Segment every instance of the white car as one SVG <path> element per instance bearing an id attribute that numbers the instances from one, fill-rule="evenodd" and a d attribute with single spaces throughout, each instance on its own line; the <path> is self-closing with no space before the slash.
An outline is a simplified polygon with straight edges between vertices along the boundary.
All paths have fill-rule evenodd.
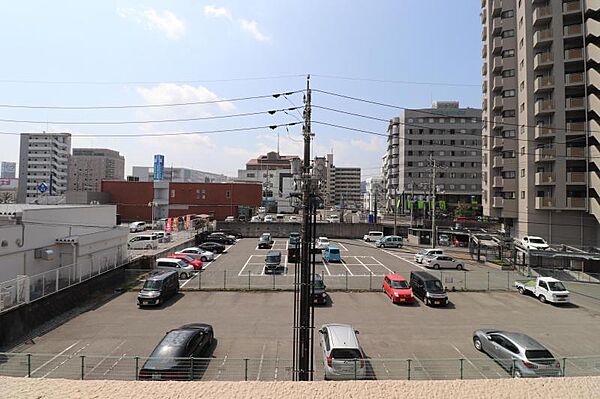
<path id="1" fill-rule="evenodd" d="M 319 237 L 316 242 L 316 248 L 322 250 L 326 249 L 330 244 L 330 242 L 328 238 L 326 237 Z"/>
<path id="2" fill-rule="evenodd" d="M 202 262 L 213 261 L 215 256 L 213 252 L 204 250 L 200 248 L 196 247 L 189 247 L 176 252 L 178 254 L 183 254 L 188 255 L 196 259 L 200 259 Z"/>
<path id="3" fill-rule="evenodd" d="M 264 218 L 264 222 L 269 223 L 273 223 L 275 220 L 273 216 L 271 215 L 266 215 Z"/>
<path id="4" fill-rule="evenodd" d="M 252 216 L 252 218 L 250 220 L 251 223 L 254 223 L 261 222 L 261 218 L 258 216 Z"/>
<path id="5" fill-rule="evenodd" d="M 156 260 L 156 268 L 162 270 L 173 271 L 177 271 L 180 279 L 185 279 L 189 278 L 193 276 L 195 271 L 193 266 L 188 264 L 181 259 L 169 258 L 160 258 Z"/>
<path id="6" fill-rule="evenodd" d="M 524 248 L 534 250 L 545 250 L 549 248 L 549 246 L 545 240 L 543 238 L 535 236 L 526 236 L 522 238 L 521 243 Z"/>
<path id="7" fill-rule="evenodd" d="M 228 216 L 225 218 L 225 222 L 234 222 L 235 220 L 234 216 Z"/>
<path id="8" fill-rule="evenodd" d="M 364 379 L 368 377 L 367 364 L 364 354 L 357 337 L 358 332 L 351 325 L 337 324 L 325 324 L 318 330 L 320 337 L 319 341 L 322 353 L 324 374 L 325 380 L 349 380 Z"/>
<path id="9" fill-rule="evenodd" d="M 443 250 L 438 248 L 434 249 L 428 248 L 430 249 L 423 249 L 418 252 L 414 257 L 414 261 L 418 263 L 423 263 L 424 258 L 436 255 L 441 255 L 444 253 Z"/>
<path id="10" fill-rule="evenodd" d="M 459 260 L 453 258 L 447 255 L 435 255 L 433 256 L 425 257 L 423 261 L 424 266 L 434 268 L 432 269 L 450 268 L 459 270 L 463 270 L 463 262 Z"/>
<path id="11" fill-rule="evenodd" d="M 142 221 L 137 221 L 129 224 L 129 229 L 130 233 L 138 232 L 142 232 L 146 230 L 146 223 Z"/>
<path id="12" fill-rule="evenodd" d="M 339 223 L 340 221 L 340 219 L 338 215 L 330 215 L 327 219 L 328 222 L 331 223 Z"/>
<path id="13" fill-rule="evenodd" d="M 374 242 L 384 237 L 383 232 L 379 231 L 369 231 L 368 234 L 364 235 L 363 240 L 367 242 Z"/>
<path id="14" fill-rule="evenodd" d="M 298 220 L 297 216 L 290 216 L 288 220 L 290 222 L 298 222 Z"/>
<path id="15" fill-rule="evenodd" d="M 263 215 L 266 211 L 266 208 L 264 207 L 259 207 L 257 211 L 259 212 L 257 213 L 263 213 Z"/>

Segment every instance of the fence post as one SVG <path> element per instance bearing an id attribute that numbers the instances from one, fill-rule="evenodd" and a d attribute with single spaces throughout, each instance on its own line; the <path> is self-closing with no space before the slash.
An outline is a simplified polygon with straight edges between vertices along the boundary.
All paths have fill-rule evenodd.
<path id="1" fill-rule="evenodd" d="M 42 297 L 46 296 L 45 295 L 45 274 L 46 273 L 42 274 Z"/>
<path id="2" fill-rule="evenodd" d="M 369 291 L 372 291 L 372 277 L 373 273 L 372 270 L 369 274 Z"/>
<path id="3" fill-rule="evenodd" d="M 354 380 L 357 380 L 357 360 L 355 357 L 354 362 Z"/>
<path id="4" fill-rule="evenodd" d="M 193 380 L 194 376 L 194 356 L 190 357 L 190 372 L 189 379 L 192 380 Z"/>
<path id="5" fill-rule="evenodd" d="M 59 282 L 60 272 L 59 274 L 60 268 L 57 268 L 55 272 L 56 275 L 55 292 L 58 292 L 59 290 Z"/>
<path id="6" fill-rule="evenodd" d="M 463 370 L 463 363 L 464 359 L 461 358 L 460 361 L 460 378 L 462 381 L 464 377 Z"/>
<path id="7" fill-rule="evenodd" d="M 31 355 L 29 352 L 27 355 L 27 377 L 31 377 Z"/>
<path id="8" fill-rule="evenodd" d="M 466 292 L 467 288 L 467 271 L 464 271 L 464 289 Z"/>
<path id="9" fill-rule="evenodd" d="M 251 272 L 249 269 L 248 274 L 248 290 L 252 289 L 251 288 Z"/>
<path id="10" fill-rule="evenodd" d="M 273 273 L 272 276 L 272 290 L 275 290 L 275 273 Z"/>
<path id="11" fill-rule="evenodd" d="M 487 291 L 490 291 L 490 273 L 488 270 L 487 275 Z"/>
<path id="12" fill-rule="evenodd" d="M 346 270 L 345 275 L 345 291 L 348 291 L 348 273 Z"/>
<path id="13" fill-rule="evenodd" d="M 80 355 L 81 361 L 81 380 L 84 380 L 84 375 L 85 355 Z"/>
<path id="14" fill-rule="evenodd" d="M 513 358 L 512 360 L 512 364 L 511 377 L 515 378 L 516 363 L 516 359 Z"/>
<path id="15" fill-rule="evenodd" d="M 244 381 L 248 381 L 248 358 L 245 358 L 244 361 L 245 366 L 244 377 Z"/>
<path id="16" fill-rule="evenodd" d="M 223 273 L 223 289 L 226 289 L 226 270 L 224 270 Z"/>
<path id="17" fill-rule="evenodd" d="M 510 271 L 507 271 L 507 290 L 510 290 Z"/>
<path id="18" fill-rule="evenodd" d="M 562 361 L 563 359 L 562 370 L 562 376 L 565 377 L 566 363 L 567 358 L 563 358 Z"/>
<path id="19" fill-rule="evenodd" d="M 411 380 L 411 359 L 407 359 L 407 379 L 410 380 Z"/>
<path id="20" fill-rule="evenodd" d="M 201 282 L 202 276 L 202 272 L 201 270 L 199 274 L 198 272 L 198 290 L 201 290 Z"/>
<path id="21" fill-rule="evenodd" d="M 139 356 L 135 356 L 135 379 L 136 381 L 139 380 Z"/>

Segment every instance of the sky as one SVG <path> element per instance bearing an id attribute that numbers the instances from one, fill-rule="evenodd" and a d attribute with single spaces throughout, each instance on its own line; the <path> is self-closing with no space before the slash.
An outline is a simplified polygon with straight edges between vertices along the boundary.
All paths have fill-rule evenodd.
<path id="1" fill-rule="evenodd" d="M 273 129 L 267 127 L 300 121 L 302 110 L 303 98 L 307 74 L 311 74 L 313 134 L 312 156 L 322 156 L 333 150 L 335 166 L 363 167 L 363 179 L 380 173 L 382 155 L 386 152 L 386 137 L 325 125 L 332 124 L 386 135 L 387 120 L 400 114 L 400 110 L 346 99 L 317 91 L 321 90 L 409 108 L 429 107 L 432 101 L 458 100 L 462 106 L 481 107 L 481 43 L 480 4 L 475 1 L 411 0 L 368 1 L 316 0 L 290 1 L 272 0 L 208 1 L 174 0 L 168 1 L 84 0 L 54 1 L 4 1 L 0 15 L 0 160 L 18 161 L 20 132 L 72 132 L 74 147 L 98 147 L 118 150 L 126 159 L 126 176 L 133 166 L 151 166 L 154 153 L 165 154 L 165 164 L 236 176 L 248 160 L 277 149 L 278 140 L 281 154 L 302 155 L 301 124 Z M 222 102 L 166 107 L 128 107 L 134 105 L 196 103 L 216 100 Z M 21 108 L 13 105 L 65 107 L 121 107 L 81 109 Z M 319 108 L 323 107 L 377 118 L 370 119 Z M 159 136 L 155 134 L 196 132 L 195 134 Z M 196 120 L 161 122 L 156 120 L 186 119 Z M 136 135 L 132 137 L 106 137 L 110 135 Z M 295 92 L 274 98 L 273 94 Z M 235 101 L 239 98 L 266 97 Z"/>

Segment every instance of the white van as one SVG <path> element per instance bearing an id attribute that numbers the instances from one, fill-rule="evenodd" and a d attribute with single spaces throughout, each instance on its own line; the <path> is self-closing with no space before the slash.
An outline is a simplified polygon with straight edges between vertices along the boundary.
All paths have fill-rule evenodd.
<path id="1" fill-rule="evenodd" d="M 339 324 L 324 324 L 319 331 L 320 337 L 320 344 L 323 356 L 324 376 L 325 380 L 345 380 L 364 379 L 368 377 L 365 357 L 358 340 L 357 336 L 358 332 L 351 325 Z"/>
<path id="2" fill-rule="evenodd" d="M 129 229 L 130 233 L 138 232 L 142 232 L 146 230 L 146 223 L 142 221 L 137 221 L 129 224 Z"/>
<path id="3" fill-rule="evenodd" d="M 369 231 L 368 234 L 364 235 L 363 240 L 367 242 L 374 242 L 384 237 L 384 235 L 382 231 Z"/>
<path id="4" fill-rule="evenodd" d="M 159 237 L 155 234 L 141 234 L 133 237 L 129 240 L 127 245 L 128 249 L 154 249 L 158 248 Z"/>
<path id="5" fill-rule="evenodd" d="M 443 255 L 444 253 L 443 249 L 436 248 L 434 249 L 428 248 L 430 249 L 423 249 L 418 252 L 414 257 L 415 262 L 419 263 L 423 263 L 424 258 L 436 255 Z"/>
<path id="6" fill-rule="evenodd" d="M 194 268 L 192 265 L 188 265 L 184 260 L 175 258 L 160 258 L 156 260 L 156 268 L 162 270 L 173 271 L 177 271 L 180 279 L 186 279 L 190 277 L 194 274 Z"/>

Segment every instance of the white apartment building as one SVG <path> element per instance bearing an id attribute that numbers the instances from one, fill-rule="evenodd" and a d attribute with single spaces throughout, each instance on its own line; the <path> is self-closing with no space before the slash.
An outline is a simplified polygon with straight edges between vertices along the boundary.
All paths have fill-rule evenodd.
<path id="1" fill-rule="evenodd" d="M 17 198 L 17 203 L 31 203 L 43 197 L 62 197 L 68 189 L 68 170 L 71 147 L 71 133 L 21 133 L 20 138 L 19 177 L 19 184 Z M 39 186 L 43 183 L 46 188 L 44 193 L 40 193 Z"/>
<path id="2" fill-rule="evenodd" d="M 185 168 L 165 166 L 164 171 L 164 180 L 175 182 L 213 183 L 218 182 L 225 182 L 229 180 L 227 176 L 220 174 Z M 153 167 L 139 166 L 132 166 L 132 176 L 134 181 L 154 181 L 154 171 Z"/>

